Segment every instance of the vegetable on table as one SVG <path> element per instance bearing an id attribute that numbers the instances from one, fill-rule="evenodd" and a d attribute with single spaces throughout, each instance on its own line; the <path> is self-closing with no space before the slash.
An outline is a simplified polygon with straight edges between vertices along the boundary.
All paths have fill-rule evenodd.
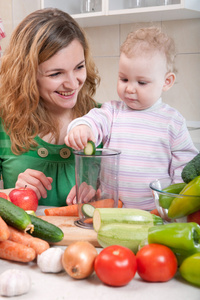
<path id="1" fill-rule="evenodd" d="M 26 246 L 22 244 L 17 243 L 9 240 L 5 240 L 7 241 L 0 242 L 0 258 L 13 261 L 24 262 L 24 263 L 32 261 L 36 258 L 36 253 L 34 249 Z"/>
<path id="2" fill-rule="evenodd" d="M 36 255 L 40 254 L 46 250 L 50 247 L 48 243 L 48 242 L 38 238 L 36 238 L 27 233 L 23 232 L 9 226 L 10 235 L 9 240 L 13 241 L 14 242 L 25 245 L 25 246 L 30 247 L 34 249 L 36 253 Z"/>
<path id="3" fill-rule="evenodd" d="M 137 271 L 139 275 L 143 280 L 151 282 L 163 282 L 168 281 L 173 278 L 177 271 L 178 266 L 176 257 L 172 250 L 166 246 L 158 244 L 148 244 L 150 245 L 146 245 L 139 250 L 136 255 L 137 263 Z"/>
<path id="4" fill-rule="evenodd" d="M 149 212 L 154 215 L 155 215 L 160 217 L 160 215 L 157 209 L 154 209 Z"/>
<path id="5" fill-rule="evenodd" d="M 136 273 L 137 267 L 136 257 L 132 251 L 128 248 L 117 245 L 113 245 L 106 248 L 101 251 L 95 259 L 94 264 L 94 268 L 97 275 L 99 279 L 103 282 L 108 285 L 117 287 L 127 285 L 134 277 Z"/>
<path id="6" fill-rule="evenodd" d="M 173 251 L 177 258 L 179 266 L 185 258 L 192 255 L 196 253 L 200 253 L 200 226 L 194 222 L 189 223 L 172 223 L 166 224 L 162 226 L 158 226 L 150 227 L 148 231 L 148 243 L 150 244 L 155 243 L 164 245 L 168 247 Z"/>
<path id="7" fill-rule="evenodd" d="M 188 215 L 187 218 L 187 222 L 196 222 L 199 226 L 200 224 L 200 210 L 197 211 L 193 213 Z"/>
<path id="8" fill-rule="evenodd" d="M 129 224 L 115 223 L 111 223 L 105 225 L 100 228 L 97 234 L 97 239 L 99 244 L 104 248 L 113 245 L 120 245 L 129 248 L 132 252 L 136 254 L 138 250 L 138 247 L 142 240 L 146 239 L 148 236 L 148 230 L 150 226 L 151 225 L 143 225 Z"/>
<path id="9" fill-rule="evenodd" d="M 44 210 L 45 215 L 50 216 L 71 216 L 78 217 L 79 215 L 79 208 L 80 204 L 74 204 L 72 205 L 60 207 L 49 208 Z M 92 204 L 95 208 L 98 207 L 111 207 L 113 204 L 114 200 L 112 199 L 103 199 L 98 201 L 90 202 L 91 206 Z M 118 200 L 118 207 L 122 207 L 123 205 L 122 201 L 120 200 Z M 81 205 L 83 205 L 82 203 Z"/>
<path id="10" fill-rule="evenodd" d="M 198 176 L 187 184 L 180 193 L 183 195 L 187 196 L 188 194 L 188 197 L 179 197 L 174 198 L 168 210 L 168 214 L 169 218 L 180 218 L 188 215 L 200 209 L 200 176 Z M 189 197 L 190 196 L 195 196 L 193 197 Z"/>
<path id="11" fill-rule="evenodd" d="M 86 203 L 82 205 L 81 210 L 81 211 L 86 218 L 93 218 L 94 210 L 95 212 L 95 207 L 92 205 L 88 203 Z"/>
<path id="12" fill-rule="evenodd" d="M 9 196 L 5 193 L 4 192 L 0 192 L 0 198 L 3 198 L 9 201 L 10 201 L 10 200 Z"/>
<path id="13" fill-rule="evenodd" d="M 34 231 L 29 233 L 34 237 L 36 237 L 46 241 L 50 243 L 56 243 L 62 240 L 64 236 L 64 234 L 62 230 L 58 227 L 57 226 L 46 221 L 41 219 L 41 218 L 31 215 L 30 214 L 31 221 L 34 226 Z"/>
<path id="14" fill-rule="evenodd" d="M 183 169 L 181 175 L 182 178 L 185 183 L 188 183 L 198 176 L 200 176 L 200 153 L 199 153 L 190 161 L 189 161 Z"/>
<path id="15" fill-rule="evenodd" d="M 29 292 L 29 291 L 31 287 L 31 280 L 28 274 L 28 273 L 18 269 L 8 269 L 0 275 L 0 295 L 3 296 L 11 297 L 14 296 L 18 296 L 26 293 Z"/>
<path id="16" fill-rule="evenodd" d="M 3 198 L 0 198 L 0 215 L 5 222 L 9 225 L 23 231 L 27 231 L 28 230 L 33 231 L 34 227 L 31 223 L 31 220 L 29 215 L 21 208 L 15 205 L 11 202 Z"/>
<path id="17" fill-rule="evenodd" d="M 163 220 L 158 216 L 154 215 L 147 211 L 139 209 L 123 208 L 96 208 L 94 212 L 93 219 L 93 226 L 95 231 L 98 232 L 101 227 L 107 224 L 114 223 L 132 224 L 141 225 L 148 225 L 150 226 L 159 225 L 163 224 Z"/>
<path id="18" fill-rule="evenodd" d="M 64 268 L 62 264 L 62 257 L 64 252 L 65 251 L 60 248 L 53 248 L 53 247 L 48 249 L 39 255 L 37 257 L 37 264 L 41 271 L 45 273 L 56 273 L 60 272 L 65 269 Z"/>
<path id="19" fill-rule="evenodd" d="M 10 232 L 8 226 L 4 220 L 0 217 L 0 242 L 3 241 L 7 240 L 9 238 L 10 234 Z"/>
<path id="20" fill-rule="evenodd" d="M 163 193 L 160 193 L 159 198 L 159 205 L 163 208 L 168 209 L 170 206 L 173 200 L 176 196 L 176 194 L 179 194 L 183 189 L 186 185 L 186 183 L 176 183 L 171 185 L 166 188 L 163 189 L 162 192 L 173 194 L 175 195 L 170 195 L 170 196 Z"/>
<path id="21" fill-rule="evenodd" d="M 184 260 L 179 268 L 179 271 L 182 277 L 187 281 L 191 283 L 200 287 L 200 253 L 197 253 L 190 256 Z"/>
<path id="22" fill-rule="evenodd" d="M 62 257 L 62 263 L 65 270 L 72 278 L 79 279 L 87 278 L 88 277 L 93 273 L 94 269 L 94 263 L 95 259 L 98 254 L 96 248 L 90 243 L 86 241 L 79 241 L 71 244 L 66 248 Z"/>

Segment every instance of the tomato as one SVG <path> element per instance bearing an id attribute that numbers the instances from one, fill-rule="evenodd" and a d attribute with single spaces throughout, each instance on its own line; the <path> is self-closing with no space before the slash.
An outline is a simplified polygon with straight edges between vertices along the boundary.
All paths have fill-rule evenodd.
<path id="1" fill-rule="evenodd" d="M 187 222 L 195 222 L 200 225 L 200 210 L 197 211 L 187 216 Z"/>
<path id="2" fill-rule="evenodd" d="M 137 263 L 137 271 L 140 277 L 145 280 L 147 281 L 154 282 L 164 282 L 169 280 L 175 276 L 177 269 L 178 266 L 176 257 L 172 250 L 170 249 L 166 246 L 159 244 L 150 244 L 145 246 L 138 251 L 136 255 Z"/>
<path id="3" fill-rule="evenodd" d="M 100 280 L 106 284 L 112 286 L 123 286 L 127 284 L 132 280 L 136 273 L 137 269 L 136 257 L 134 253 L 129 249 L 125 247 L 117 245 L 113 245 L 105 248 L 99 253 L 95 260 L 94 264 L 94 268 L 97 275 Z"/>

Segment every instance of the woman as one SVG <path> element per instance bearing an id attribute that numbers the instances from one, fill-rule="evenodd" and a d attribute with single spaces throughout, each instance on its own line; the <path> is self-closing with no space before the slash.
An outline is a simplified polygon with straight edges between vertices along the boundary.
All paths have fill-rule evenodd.
<path id="1" fill-rule="evenodd" d="M 64 139 L 68 125 L 73 119 L 83 115 L 97 105 L 92 98 L 96 91 L 96 87 L 100 80 L 94 63 L 91 57 L 89 47 L 84 32 L 75 21 L 66 13 L 57 9 L 43 9 L 28 15 L 17 27 L 11 37 L 10 43 L 1 61 L 0 80 L 0 173 L 3 179 L 4 189 L 27 186 L 35 191 L 39 199 L 39 205 L 60 206 L 66 205 L 67 196 L 71 199 L 75 197 L 75 188 L 71 189 L 75 184 L 75 167 L 73 150 L 64 144 Z"/>

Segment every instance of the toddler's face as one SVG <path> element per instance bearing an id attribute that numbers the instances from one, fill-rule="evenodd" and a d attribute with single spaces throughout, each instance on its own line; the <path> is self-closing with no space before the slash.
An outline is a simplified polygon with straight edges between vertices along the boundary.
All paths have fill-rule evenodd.
<path id="1" fill-rule="evenodd" d="M 160 97 L 165 86 L 166 82 L 166 76 L 167 72 L 166 61 L 165 56 L 158 52 L 153 52 L 148 54 L 144 53 L 135 55 L 131 57 L 127 57 L 124 53 L 121 53 L 119 64 L 119 73 L 117 87 L 117 91 L 120 98 L 122 100 L 131 108 L 137 110 L 141 110 L 146 109 L 152 106 Z"/>

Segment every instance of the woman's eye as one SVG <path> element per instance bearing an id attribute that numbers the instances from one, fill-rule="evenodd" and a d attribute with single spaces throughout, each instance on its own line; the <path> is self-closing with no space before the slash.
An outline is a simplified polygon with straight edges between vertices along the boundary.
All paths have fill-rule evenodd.
<path id="1" fill-rule="evenodd" d="M 81 69 L 85 67 L 85 64 L 81 64 L 83 65 L 79 65 L 77 68 L 77 69 Z"/>
<path id="2" fill-rule="evenodd" d="M 48 75 L 51 77 L 55 77 L 61 74 L 60 72 L 58 72 Z"/>

